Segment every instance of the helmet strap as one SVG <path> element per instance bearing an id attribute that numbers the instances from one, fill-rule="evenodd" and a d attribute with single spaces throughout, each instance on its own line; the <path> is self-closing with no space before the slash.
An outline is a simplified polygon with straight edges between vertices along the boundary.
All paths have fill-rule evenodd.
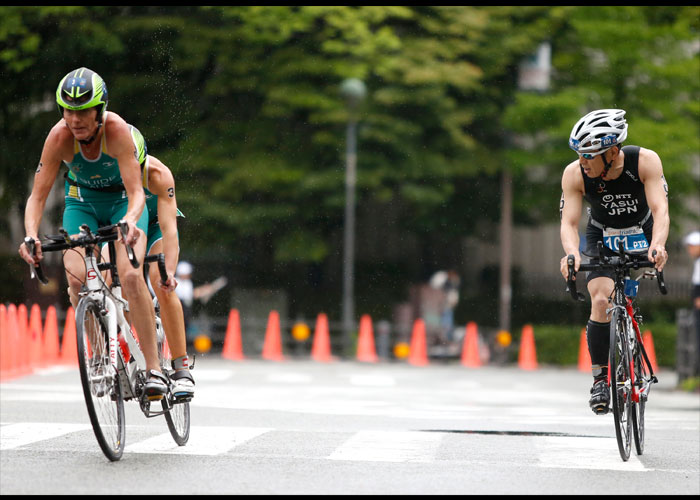
<path id="1" fill-rule="evenodd" d="M 610 161 L 606 161 L 605 158 L 605 154 L 604 152 L 601 156 L 603 160 L 604 164 L 604 168 L 601 174 L 601 179 L 604 179 L 607 175 L 609 171 L 612 166 L 614 160 L 614 156 Z"/>

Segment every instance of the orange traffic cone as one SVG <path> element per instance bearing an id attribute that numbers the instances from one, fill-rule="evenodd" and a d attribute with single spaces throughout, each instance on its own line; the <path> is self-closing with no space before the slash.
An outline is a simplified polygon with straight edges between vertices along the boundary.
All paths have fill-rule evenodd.
<path id="1" fill-rule="evenodd" d="M 643 335 L 643 341 L 644 347 L 654 372 L 657 372 L 659 368 L 657 363 L 654 345 L 652 334 L 650 330 L 646 330 Z"/>
<path id="2" fill-rule="evenodd" d="M 320 313 L 317 318 L 315 328 L 311 352 L 311 358 L 316 361 L 321 362 L 330 362 L 335 359 L 331 354 L 331 347 L 327 315 L 324 313 Z"/>
<path id="3" fill-rule="evenodd" d="M 7 337 L 9 341 L 5 346 L 9 352 L 9 369 L 5 377 L 18 377 L 29 373 L 27 366 L 22 363 L 20 357 L 20 351 L 24 346 L 21 344 L 20 329 L 18 314 L 18 307 L 14 304 L 10 304 L 7 308 L 7 327 L 8 333 Z"/>
<path id="4" fill-rule="evenodd" d="M 356 357 L 357 361 L 368 362 L 377 362 L 378 358 L 376 352 L 371 317 L 367 314 L 361 316 L 360 321 L 358 337 L 357 353 Z"/>
<path id="5" fill-rule="evenodd" d="M 585 327 L 581 329 L 579 350 L 578 363 L 578 370 L 582 372 L 590 373 L 592 368 L 592 363 L 588 347 Z"/>
<path id="6" fill-rule="evenodd" d="M 56 364 L 59 359 L 59 355 L 60 347 L 59 340 L 57 316 L 55 307 L 52 305 L 48 307 L 44 325 L 44 335 L 42 343 L 42 362 L 43 366 L 50 366 Z"/>
<path id="7" fill-rule="evenodd" d="M 262 354 L 263 359 L 275 361 L 282 361 L 285 359 L 282 352 L 282 348 L 279 317 L 279 312 L 272 310 L 269 315 Z"/>
<path id="8" fill-rule="evenodd" d="M 410 353 L 408 359 L 409 364 L 417 366 L 424 366 L 429 364 L 427 353 L 426 339 L 425 324 L 423 319 L 420 318 L 415 320 L 413 327 L 410 346 Z"/>
<path id="9" fill-rule="evenodd" d="M 242 342 L 240 322 L 240 317 L 237 309 L 230 309 L 227 328 L 222 354 L 222 358 L 238 361 L 245 359 L 242 347 Z"/>
<path id="10" fill-rule="evenodd" d="M 42 355 L 42 334 L 41 311 L 38 304 L 33 304 L 30 313 L 27 335 L 29 342 L 29 365 L 32 370 L 42 366 L 43 362 Z"/>
<path id="11" fill-rule="evenodd" d="M 18 358 L 18 362 L 24 373 L 33 371 L 30 366 L 29 359 L 30 344 L 28 334 L 28 310 L 25 304 L 23 303 L 17 306 L 17 315 L 19 330 L 18 349 L 19 347 Z"/>
<path id="12" fill-rule="evenodd" d="M 60 361 L 61 364 L 78 366 L 77 341 L 75 314 L 73 307 L 71 305 L 66 312 L 66 319 L 63 332 L 63 337 L 61 346 Z"/>
<path id="13" fill-rule="evenodd" d="M 461 359 L 461 365 L 469 367 L 480 367 L 482 364 L 479 354 L 478 333 L 477 325 L 474 321 L 470 321 L 466 326 Z"/>
<path id="14" fill-rule="evenodd" d="M 538 364 L 536 358 L 536 351 L 533 328 L 530 324 L 523 326 L 518 362 L 519 367 L 524 370 L 534 370 L 538 368 Z"/>
<path id="15" fill-rule="evenodd" d="M 8 309 L 4 304 L 0 304 L 0 380 L 5 380 L 13 375 L 11 345 L 9 317 L 9 313 Z"/>

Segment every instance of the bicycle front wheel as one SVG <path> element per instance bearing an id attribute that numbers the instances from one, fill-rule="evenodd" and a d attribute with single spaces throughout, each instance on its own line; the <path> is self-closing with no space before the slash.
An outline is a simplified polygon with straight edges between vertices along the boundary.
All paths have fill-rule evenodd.
<path id="1" fill-rule="evenodd" d="M 642 354 L 642 347 L 638 341 L 633 356 L 634 362 L 635 384 L 635 391 L 638 396 L 638 401 L 633 401 L 631 409 L 632 413 L 633 430 L 636 453 L 642 456 L 644 448 L 644 436 L 645 430 L 644 421 L 645 407 L 649 386 L 651 382 L 651 374 Z"/>
<path id="2" fill-rule="evenodd" d="M 632 420 L 631 416 L 632 400 L 632 386 L 630 372 L 630 356 L 627 338 L 627 326 L 624 313 L 615 308 L 612 317 L 610 327 L 610 337 L 609 366 L 611 393 L 616 435 L 620 455 L 625 462 L 629 459 L 631 449 L 632 431 Z"/>
<path id="3" fill-rule="evenodd" d="M 101 314 L 101 305 L 92 299 L 83 299 L 78 305 L 76 312 L 76 328 L 79 368 L 86 405 L 95 436 L 102 451 L 109 460 L 116 461 L 121 458 L 125 444 L 125 430 L 124 403 L 118 376 L 110 361 L 109 336 Z"/>

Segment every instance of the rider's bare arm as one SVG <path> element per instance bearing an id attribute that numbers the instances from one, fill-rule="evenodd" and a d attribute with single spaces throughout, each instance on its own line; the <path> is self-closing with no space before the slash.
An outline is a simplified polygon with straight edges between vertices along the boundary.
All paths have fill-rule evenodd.
<path id="1" fill-rule="evenodd" d="M 652 235 L 649 251 L 649 260 L 657 262 L 657 270 L 662 270 L 667 258 L 667 253 L 665 249 L 665 245 L 669 232 L 670 221 L 668 209 L 668 187 L 664 177 L 662 163 L 657 153 L 648 149 L 640 148 L 639 161 L 639 176 L 644 185 L 646 198 L 654 220 Z M 651 255 L 654 250 L 658 253 L 654 259 Z"/>
<path id="2" fill-rule="evenodd" d="M 72 136 L 61 119 L 52 129 L 46 138 L 40 159 L 36 169 L 32 190 L 26 204 L 24 221 L 25 235 L 38 241 L 38 231 L 42 218 L 46 200 L 60 170 L 61 162 L 66 154 L 67 144 L 69 150 L 72 146 Z M 18 251 L 24 260 L 31 264 L 37 264 L 29 254 L 23 243 Z M 37 261 L 42 260 L 40 241 L 37 246 Z"/>
<path id="3" fill-rule="evenodd" d="M 129 224 L 129 232 L 127 236 L 127 242 L 132 246 L 138 237 L 136 225 L 145 207 L 145 197 L 142 186 L 141 168 L 136 158 L 134 146 L 129 128 L 125 121 L 115 113 L 110 113 L 110 120 L 106 121 L 105 127 L 109 132 L 109 139 L 108 146 L 110 154 L 118 160 L 121 178 L 127 194 L 128 200 L 127 214 L 123 217 Z"/>
<path id="4" fill-rule="evenodd" d="M 580 263 L 578 228 L 582 209 L 584 188 L 579 166 L 577 160 L 567 166 L 562 177 L 562 196 L 560 202 L 560 215 L 561 219 L 560 234 L 562 245 L 565 255 L 561 262 L 561 269 L 562 275 L 566 278 L 568 275 L 568 269 L 566 263 L 566 256 L 573 254 L 575 257 L 575 268 L 577 271 Z"/>
<path id="5" fill-rule="evenodd" d="M 149 190 L 158 197 L 157 205 L 159 226 L 163 235 L 163 251 L 165 256 L 166 268 L 169 278 L 174 276 L 179 257 L 179 246 L 177 228 L 177 207 L 174 178 L 170 169 L 155 157 L 149 156 L 149 175 L 148 182 Z"/>

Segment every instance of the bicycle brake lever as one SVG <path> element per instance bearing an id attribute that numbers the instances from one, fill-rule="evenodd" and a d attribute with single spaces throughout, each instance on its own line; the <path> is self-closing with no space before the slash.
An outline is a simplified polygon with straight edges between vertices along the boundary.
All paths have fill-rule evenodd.
<path id="1" fill-rule="evenodd" d="M 575 301 L 585 301 L 584 295 L 577 291 L 576 287 L 576 283 L 574 279 L 575 275 L 574 267 L 575 263 L 575 257 L 571 254 L 567 256 L 568 277 L 567 278 L 567 290 Z"/>
<path id="2" fill-rule="evenodd" d="M 662 295 L 667 295 L 668 291 L 666 287 L 664 279 L 663 272 L 655 269 L 657 282 L 659 289 L 659 290 Z M 656 250 L 652 250 L 652 257 L 656 257 Z"/>
<path id="3" fill-rule="evenodd" d="M 48 281 L 44 274 L 40 263 L 37 263 L 37 265 L 28 264 L 30 268 L 30 276 L 32 279 L 37 278 L 42 284 L 46 285 Z M 35 240 L 30 237 L 25 237 L 24 242 L 32 257 L 36 256 L 36 247 Z"/>
<path id="4" fill-rule="evenodd" d="M 122 236 L 123 242 L 126 249 L 127 255 L 132 267 L 137 268 L 139 267 L 139 263 L 136 257 L 132 247 L 127 243 L 128 227 L 128 223 L 122 220 L 118 222 L 119 230 Z"/>

